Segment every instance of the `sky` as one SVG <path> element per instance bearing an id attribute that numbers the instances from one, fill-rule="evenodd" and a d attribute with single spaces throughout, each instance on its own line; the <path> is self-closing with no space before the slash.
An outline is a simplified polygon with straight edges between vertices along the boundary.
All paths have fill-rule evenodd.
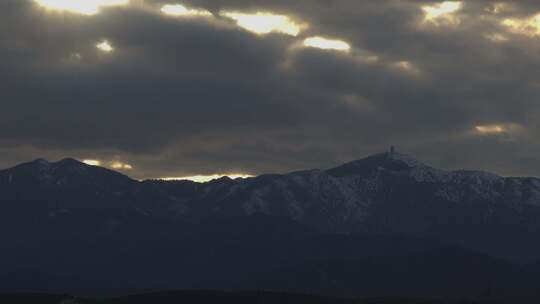
<path id="1" fill-rule="evenodd" d="M 388 150 L 390 146 L 435 167 L 447 169 L 481 169 L 505 175 L 540 176 L 540 1 L 502 1 L 330 0 L 169 0 L 4 0 L 0 4 L 0 169 L 37 158 L 55 160 L 71 157 L 114 169 L 138 179 L 222 175 L 242 176 L 329 167 Z"/>

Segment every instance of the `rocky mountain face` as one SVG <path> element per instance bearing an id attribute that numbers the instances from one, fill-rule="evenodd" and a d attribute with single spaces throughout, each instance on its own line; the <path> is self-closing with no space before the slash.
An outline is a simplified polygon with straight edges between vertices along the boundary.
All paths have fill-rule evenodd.
<path id="1" fill-rule="evenodd" d="M 235 180 L 223 178 L 206 183 L 183 181 L 137 181 L 116 172 L 67 159 L 53 163 L 41 159 L 0 172 L 0 292 L 39 292 L 74 293 L 86 295 L 120 295 L 128 292 L 180 289 L 272 290 L 344 296 L 408 295 L 413 296 L 466 295 L 476 296 L 495 290 L 501 295 L 537 295 L 540 270 L 536 264 L 521 266 L 512 262 L 531 262 L 540 258 L 540 180 L 532 178 L 506 178 L 483 172 L 438 170 L 423 164 L 408 156 L 395 153 L 382 153 L 327 170 L 313 170 Z"/>
<path id="2" fill-rule="evenodd" d="M 31 239 L 37 236 L 62 238 L 93 237 L 152 238 L 155 229 L 200 222 L 204 220 L 262 215 L 287 218 L 319 233 L 357 233 L 390 234 L 439 240 L 459 245 L 480 252 L 517 261 L 532 261 L 540 258 L 540 178 L 511 178 L 478 171 L 445 171 L 430 167 L 406 155 L 390 152 L 375 155 L 328 170 L 311 170 L 279 175 L 266 175 L 245 179 L 223 178 L 206 183 L 197 183 L 186 181 L 136 181 L 116 172 L 67 159 L 55 163 L 39 160 L 0 171 L 0 195 L 2 236 L 7 239 Z"/>

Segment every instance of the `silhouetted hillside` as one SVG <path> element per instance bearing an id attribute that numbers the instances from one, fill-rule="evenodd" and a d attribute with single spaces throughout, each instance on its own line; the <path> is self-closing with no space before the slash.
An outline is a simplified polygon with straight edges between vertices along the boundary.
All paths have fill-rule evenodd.
<path id="1" fill-rule="evenodd" d="M 206 291 L 178 291 L 176 292 L 167 292 L 143 294 L 107 299 L 76 298 L 69 296 L 42 295 L 36 294 L 4 295 L 0 295 L 0 299 L 1 303 L 20 304 L 111 304 L 175 304 L 179 303 L 192 304 L 208 304 L 219 303 L 250 304 L 256 303 L 261 304 L 467 304 L 500 303 L 487 300 L 469 300 L 459 299 L 388 297 L 359 299 L 332 297 L 321 297 L 305 295 L 299 295 L 284 293 L 276 293 L 259 291 L 249 292 L 228 292 Z"/>
<path id="2" fill-rule="evenodd" d="M 132 292 L 189 289 L 244 290 L 269 290 L 326 295 L 371 296 L 405 295 L 409 296 L 490 295 L 497 297 L 537 294 L 540 275 L 539 265 L 518 265 L 513 262 L 538 260 L 540 250 L 538 236 L 540 232 L 539 181 L 531 178 L 504 178 L 489 173 L 465 171 L 448 172 L 431 168 L 405 155 L 384 153 L 328 170 L 315 170 L 234 180 L 225 177 L 208 183 L 151 181 L 138 182 L 116 172 L 67 159 L 56 163 L 39 160 L 0 172 L 0 251 L 0 292 L 39 292 L 87 295 L 120 295 Z"/>

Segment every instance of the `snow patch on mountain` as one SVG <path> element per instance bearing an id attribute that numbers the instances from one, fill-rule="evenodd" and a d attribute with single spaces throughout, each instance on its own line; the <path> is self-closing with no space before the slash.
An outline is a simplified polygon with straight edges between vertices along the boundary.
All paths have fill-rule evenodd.
<path id="1" fill-rule="evenodd" d="M 388 159 L 399 162 L 403 163 L 412 168 L 415 167 L 421 167 L 425 166 L 424 164 L 420 162 L 416 159 L 415 158 L 408 155 L 394 152 L 389 152 L 391 153 L 384 153 L 384 154 Z"/>

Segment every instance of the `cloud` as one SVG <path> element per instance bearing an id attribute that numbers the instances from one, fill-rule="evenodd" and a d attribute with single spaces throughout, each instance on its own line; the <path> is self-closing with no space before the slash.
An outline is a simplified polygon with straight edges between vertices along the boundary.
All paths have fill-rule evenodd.
<path id="1" fill-rule="evenodd" d="M 108 166 L 114 160 L 132 167 L 126 172 L 135 178 L 224 174 L 228 172 L 250 175 L 329 166 L 384 150 L 391 144 L 434 165 L 446 168 L 476 167 L 506 174 L 540 175 L 539 162 L 538 83 L 536 76 L 540 61 L 536 39 L 515 33 L 502 23 L 506 19 L 521 20 L 540 10 L 540 5 L 535 1 L 512 2 L 512 9 L 494 8 L 497 1 L 464 1 L 459 11 L 450 13 L 459 16 L 459 26 L 421 26 L 426 16 L 425 7 L 438 7 L 439 1 L 325 1 L 199 0 L 163 2 L 146 0 L 146 6 L 134 5 L 103 7 L 94 15 L 50 13 L 31 1 L 0 1 L 0 71 L 2 110 L 0 114 L 0 165 L 6 167 L 30 158 L 45 157 L 55 160 L 66 156 L 100 161 Z M 219 13 L 232 12 L 253 17 L 262 12 L 287 18 L 269 27 L 252 27 Z M 295 47 L 311 37 L 325 37 L 323 41 L 350 45 L 349 52 L 329 51 L 311 47 Z M 507 132 L 510 136 L 478 136 L 476 127 L 501 124 L 520 126 L 519 132 Z M 177 5 L 177 12 L 196 10 L 213 14 L 210 18 L 188 18 L 163 14 L 163 5 Z M 115 52 L 107 53 L 95 46 L 105 41 Z M 509 149 L 509 137 L 518 149 Z"/>

